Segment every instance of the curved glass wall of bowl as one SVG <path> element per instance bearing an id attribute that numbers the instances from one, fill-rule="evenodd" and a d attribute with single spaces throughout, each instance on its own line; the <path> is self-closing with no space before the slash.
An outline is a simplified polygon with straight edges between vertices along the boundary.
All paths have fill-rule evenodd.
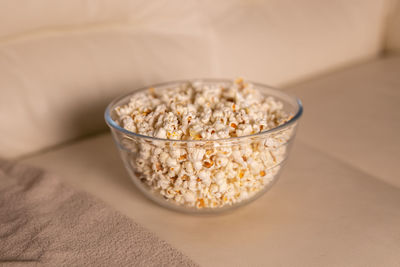
<path id="1" fill-rule="evenodd" d="M 139 89 L 129 94 L 116 99 L 108 106 L 104 116 L 109 126 L 125 166 L 134 183 L 147 197 L 161 205 L 179 211 L 199 213 L 215 213 L 235 208 L 250 202 L 266 192 L 276 181 L 287 158 L 294 138 L 298 121 L 302 113 L 302 106 L 300 100 L 277 89 L 264 85 L 253 83 L 256 89 L 261 91 L 264 95 L 273 97 L 283 103 L 283 109 L 291 118 L 278 127 L 250 135 L 216 140 L 176 140 L 160 139 L 131 132 L 123 128 L 117 123 L 118 117 L 114 108 L 128 103 L 133 95 L 148 89 L 149 87 Z M 156 90 L 161 90 L 179 85 L 189 81 L 180 81 L 150 86 Z M 228 87 L 233 82 L 224 80 L 192 80 L 208 84 L 220 84 Z"/>

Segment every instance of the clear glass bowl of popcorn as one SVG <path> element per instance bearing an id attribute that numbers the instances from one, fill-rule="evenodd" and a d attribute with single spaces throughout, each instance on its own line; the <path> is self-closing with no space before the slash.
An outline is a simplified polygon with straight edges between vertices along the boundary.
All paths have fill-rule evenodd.
<path id="1" fill-rule="evenodd" d="M 105 112 L 105 118 L 129 175 L 138 188 L 149 198 L 162 206 L 183 212 L 204 213 L 214 213 L 232 209 L 248 203 L 264 194 L 276 181 L 288 156 L 295 134 L 298 121 L 302 114 L 302 105 L 300 100 L 280 90 L 257 83 L 245 83 L 242 79 L 234 81 L 218 79 L 197 79 L 197 80 L 169 82 L 138 89 L 111 102 Z"/>

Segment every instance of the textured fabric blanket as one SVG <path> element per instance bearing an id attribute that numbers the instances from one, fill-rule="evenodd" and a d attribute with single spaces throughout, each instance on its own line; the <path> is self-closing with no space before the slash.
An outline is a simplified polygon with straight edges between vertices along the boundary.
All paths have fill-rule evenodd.
<path id="1" fill-rule="evenodd" d="M 61 183 L 55 175 L 42 170 L 18 164 L 0 160 L 0 266 L 7 265 L 86 266 L 197 266 L 190 259 L 145 229 L 89 195 L 75 190 Z"/>

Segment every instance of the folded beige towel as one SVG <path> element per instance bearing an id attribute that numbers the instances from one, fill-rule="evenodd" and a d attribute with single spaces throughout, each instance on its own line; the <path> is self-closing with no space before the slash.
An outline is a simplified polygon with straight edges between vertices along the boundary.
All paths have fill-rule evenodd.
<path id="1" fill-rule="evenodd" d="M 11 265 L 82 266 L 197 266 L 191 260 L 165 242 L 143 228 L 89 195 L 75 190 L 61 183 L 54 175 L 42 170 L 0 160 L 0 264 Z"/>

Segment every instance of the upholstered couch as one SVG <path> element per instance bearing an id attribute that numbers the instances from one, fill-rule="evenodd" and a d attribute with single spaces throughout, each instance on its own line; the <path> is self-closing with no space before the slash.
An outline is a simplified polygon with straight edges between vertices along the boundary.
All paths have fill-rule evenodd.
<path id="1" fill-rule="evenodd" d="M 59 174 L 67 183 L 93 194 L 165 239 L 203 266 L 400 266 L 400 55 L 400 2 L 387 0 L 349 1 L 345 0 L 325 1 L 304 0 L 300 1 L 257 0 L 213 1 L 78 1 L 7 1 L 0 3 L 0 157 L 13 159 L 48 169 Z M 290 159 L 277 185 L 263 197 L 251 204 L 232 213 L 209 217 L 196 217 L 166 210 L 145 199 L 131 183 L 114 146 L 103 119 L 104 108 L 111 99 L 136 87 L 171 80 L 204 77 L 234 78 L 238 76 L 283 88 L 303 99 L 305 110 Z"/>

